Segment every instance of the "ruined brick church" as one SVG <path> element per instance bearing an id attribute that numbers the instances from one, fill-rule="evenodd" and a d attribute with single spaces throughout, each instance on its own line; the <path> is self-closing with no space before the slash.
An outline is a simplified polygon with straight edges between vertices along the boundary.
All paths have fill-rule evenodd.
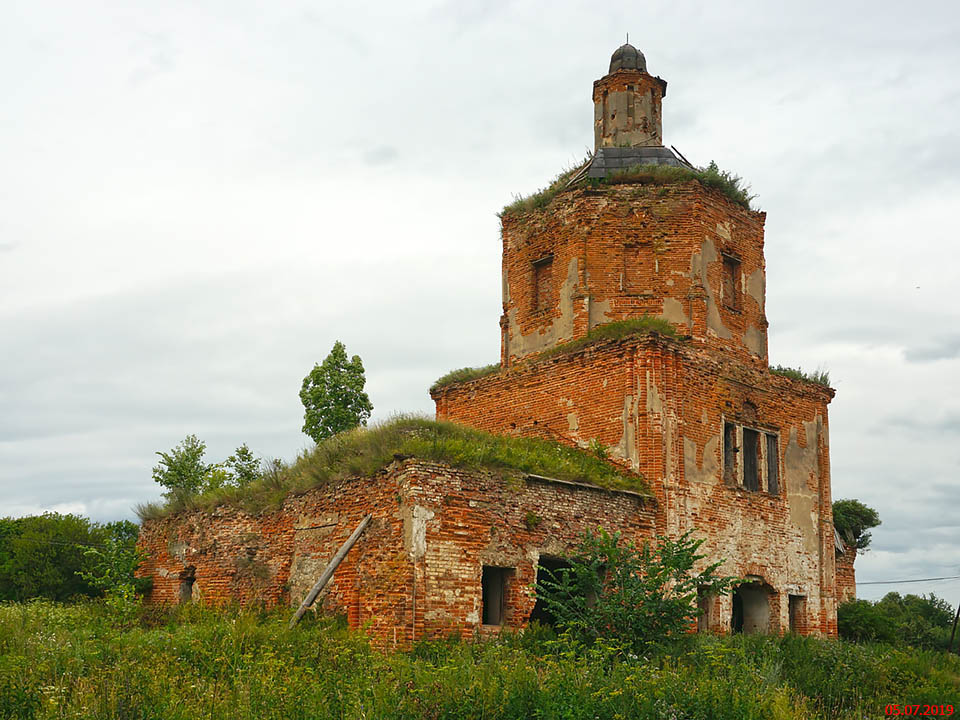
<path id="1" fill-rule="evenodd" d="M 557 566 L 586 530 L 602 526 L 635 541 L 694 531 L 709 559 L 724 559 L 723 572 L 745 580 L 730 596 L 701 598 L 700 630 L 837 634 L 837 601 L 853 592 L 852 556 L 837 540 L 832 521 L 827 408 L 834 391 L 821 385 L 770 372 L 765 307 L 764 213 L 700 180 L 682 156 L 662 144 L 661 107 L 668 83 L 648 72 L 643 54 L 628 44 L 615 51 L 607 74 L 593 85 L 595 151 L 585 164 L 530 203 L 518 203 L 503 212 L 501 358 L 496 371 L 431 389 L 437 417 L 500 434 L 542 437 L 569 445 L 604 449 L 612 461 L 644 477 L 651 492 L 612 490 L 533 475 L 512 484 L 495 475 L 401 457 L 374 478 L 352 478 L 289 497 L 280 508 L 255 514 L 224 507 L 208 512 L 187 512 L 144 523 L 140 543 L 150 556 L 142 571 L 154 578 L 151 600 L 166 603 L 193 599 L 298 604 L 342 542 L 368 513 L 373 520 L 333 576 L 321 605 L 390 644 L 456 632 L 469 635 L 524 625 L 539 609 L 530 589 L 540 568 Z M 673 332 L 631 332 L 630 320 L 666 320 Z M 595 332 L 596 328 L 619 322 L 623 332 Z"/>

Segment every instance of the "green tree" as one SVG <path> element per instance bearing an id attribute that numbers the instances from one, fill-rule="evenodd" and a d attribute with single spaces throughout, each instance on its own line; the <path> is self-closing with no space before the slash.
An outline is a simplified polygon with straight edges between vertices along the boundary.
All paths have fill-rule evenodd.
<path id="1" fill-rule="evenodd" d="M 168 453 L 159 451 L 155 453 L 161 458 L 159 464 L 152 471 L 154 480 L 167 489 L 163 496 L 169 499 L 176 497 L 184 497 L 197 494 L 203 490 L 210 467 L 203 459 L 207 445 L 198 439 L 196 435 L 190 434 Z"/>
<path id="2" fill-rule="evenodd" d="M 87 548 L 84 554 L 87 561 L 87 568 L 79 572 L 80 576 L 92 586 L 102 591 L 106 599 L 106 603 L 114 613 L 118 621 L 125 625 L 130 623 L 135 617 L 141 601 L 137 596 L 137 589 L 144 589 L 144 581 L 135 577 L 135 571 L 145 558 L 136 546 L 138 527 L 129 521 L 120 521 L 100 526 L 102 540 L 100 545 Z"/>
<path id="3" fill-rule="evenodd" d="M 222 463 L 207 464 L 204 460 L 206 444 L 194 435 L 189 435 L 169 452 L 156 452 L 161 459 L 159 465 L 153 468 L 153 479 L 168 490 L 163 494 L 167 499 L 184 498 L 226 486 L 242 487 L 261 477 L 260 462 L 245 443 Z"/>
<path id="4" fill-rule="evenodd" d="M 696 573 L 693 569 L 705 556 L 696 553 L 704 540 L 693 540 L 689 531 L 676 540 L 659 537 L 655 546 L 645 542 L 640 548 L 629 542 L 621 542 L 619 533 L 611 534 L 602 529 L 585 535 L 577 552 L 569 561 L 571 566 L 554 571 L 540 570 L 536 584 L 537 596 L 556 619 L 559 628 L 587 642 L 603 637 L 616 639 L 636 647 L 686 633 L 698 615 L 697 602 L 698 591 L 720 594 L 729 590 L 736 578 L 718 576 L 719 561 Z"/>
<path id="5" fill-rule="evenodd" d="M 300 397 L 305 409 L 304 424 L 302 430 L 316 442 L 336 434 L 365 424 L 372 411 L 372 404 L 364 391 L 365 381 L 364 369 L 360 357 L 355 354 L 348 362 L 345 346 L 338 340 L 323 363 L 315 365 L 313 369 L 303 380 Z"/>
<path id="6" fill-rule="evenodd" d="M 39 516 L 0 519 L 0 600 L 21 601 L 35 597 L 44 597 L 61 602 L 77 595 L 95 596 L 100 592 L 77 573 L 86 568 L 85 549 L 101 543 L 102 535 L 98 527 L 86 518 L 70 514 L 64 515 L 50 512 Z"/>
<path id="7" fill-rule="evenodd" d="M 866 550 L 869 546 L 871 541 L 871 534 L 869 530 L 882 524 L 877 511 L 854 499 L 844 499 L 833 502 L 833 510 L 834 526 L 848 546 L 852 547 L 861 552 Z"/>

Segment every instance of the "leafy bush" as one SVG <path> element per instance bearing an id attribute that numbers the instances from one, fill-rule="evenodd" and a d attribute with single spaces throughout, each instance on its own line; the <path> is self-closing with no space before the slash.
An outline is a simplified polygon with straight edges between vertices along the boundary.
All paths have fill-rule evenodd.
<path id="1" fill-rule="evenodd" d="M 812 372 L 805 371 L 800 368 L 793 368 L 778 365 L 770 367 L 769 372 L 796 380 L 817 384 L 829 388 L 830 384 L 829 371 L 818 369 Z"/>
<path id="2" fill-rule="evenodd" d="M 621 542 L 619 533 L 610 534 L 601 528 L 595 533 L 587 533 L 577 551 L 569 560 L 570 565 L 553 572 L 542 568 L 536 583 L 537 596 L 556 619 L 559 627 L 585 643 L 601 637 L 617 640 L 641 651 L 645 645 L 686 633 L 697 618 L 697 590 L 719 595 L 729 589 L 735 579 L 716 575 L 721 562 L 713 563 L 697 573 L 692 569 L 704 557 L 696 552 L 704 540 L 693 540 L 689 531 L 676 540 L 659 537 L 655 546 L 646 542 L 639 548 L 628 542 Z"/>
<path id="3" fill-rule="evenodd" d="M 158 465 L 153 468 L 153 480 L 167 489 L 163 496 L 169 500 L 183 499 L 223 487 L 241 487 L 261 477 L 259 463 L 245 443 L 221 464 L 207 464 L 204 459 L 206 444 L 191 433 L 169 452 L 156 452 L 161 459 Z"/>
<path id="4" fill-rule="evenodd" d="M 855 641 L 881 641 L 919 648 L 948 650 L 955 610 L 945 601 L 932 594 L 925 596 L 909 595 L 903 596 L 892 591 L 875 603 L 865 600 L 855 600 L 842 604 L 838 609 L 838 624 L 841 637 Z"/>

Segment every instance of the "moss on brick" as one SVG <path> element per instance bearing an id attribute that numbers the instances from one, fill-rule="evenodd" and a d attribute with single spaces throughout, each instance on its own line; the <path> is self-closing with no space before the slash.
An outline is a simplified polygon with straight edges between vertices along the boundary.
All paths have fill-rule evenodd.
<path id="1" fill-rule="evenodd" d="M 359 428 L 328 438 L 270 477 L 241 488 L 222 488 L 183 500 L 141 506 L 136 510 L 142 519 L 154 519 L 187 509 L 208 510 L 221 505 L 235 506 L 251 512 L 277 506 L 290 492 L 301 492 L 346 477 L 371 477 L 399 458 L 413 458 L 446 464 L 456 468 L 493 471 L 506 477 L 533 474 L 567 481 L 587 483 L 610 489 L 628 490 L 649 495 L 649 490 L 643 478 L 586 452 L 548 440 L 497 435 L 450 422 L 436 421 L 414 416 L 401 416 L 368 428 Z"/>

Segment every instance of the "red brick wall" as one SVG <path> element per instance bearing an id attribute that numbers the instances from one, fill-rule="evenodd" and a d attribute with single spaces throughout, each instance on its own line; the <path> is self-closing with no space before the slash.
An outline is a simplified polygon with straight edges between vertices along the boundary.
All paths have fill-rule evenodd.
<path id="1" fill-rule="evenodd" d="M 481 579 L 484 565 L 514 569 L 507 586 L 505 626 L 520 627 L 526 623 L 535 602 L 529 593 L 540 555 L 563 555 L 575 548 L 585 530 L 614 526 L 635 542 L 653 536 L 652 500 L 637 495 L 539 479 L 503 478 L 490 473 L 462 471 L 409 459 L 395 464 L 376 478 L 353 478 L 287 498 L 280 508 L 252 514 L 228 507 L 208 512 L 186 512 L 143 524 L 139 545 L 149 556 L 140 573 L 154 579 L 150 602 L 177 603 L 181 575 L 188 566 L 195 569 L 195 600 L 215 604 L 299 604 L 335 552 L 367 512 L 374 519 L 336 572 L 321 603 L 325 612 L 345 614 L 351 627 L 363 628 L 382 645 L 406 645 L 419 638 L 497 632 L 499 628 L 482 626 Z"/>
<path id="2" fill-rule="evenodd" d="M 693 528 L 706 540 L 704 548 L 711 560 L 725 558 L 724 572 L 771 585 L 773 628 L 788 627 L 788 594 L 805 596 L 809 631 L 834 635 L 836 627 L 832 521 L 829 474 L 827 406 L 833 391 L 770 374 L 766 369 L 694 343 L 650 337 L 599 342 L 579 351 L 518 365 L 506 372 L 433 392 L 438 416 L 495 432 L 548 435 L 582 447 L 595 439 L 608 448 L 612 458 L 643 473 L 657 497 L 656 530 L 674 537 Z M 723 420 L 763 430 L 778 437 L 777 465 L 780 493 L 752 492 L 723 482 Z M 717 598 L 722 626 L 731 612 L 730 598 Z"/>
<path id="3" fill-rule="evenodd" d="M 848 548 L 845 553 L 836 556 L 836 577 L 838 605 L 856 598 L 856 585 L 854 564 L 856 556 L 854 549 Z"/>
<path id="4" fill-rule="evenodd" d="M 580 189 L 559 195 L 543 210 L 506 214 L 502 220 L 503 266 L 502 364 L 506 366 L 560 343 L 581 337 L 596 325 L 646 314 L 664 318 L 673 323 L 681 334 L 693 336 L 699 344 L 730 352 L 744 360 L 764 364 L 767 357 L 763 239 L 764 214 L 747 210 L 694 180 L 663 185 L 629 184 Z M 545 293 L 536 287 L 536 262 L 551 256 L 552 304 L 540 308 L 536 299 Z M 735 309 L 728 308 L 724 298 L 723 257 L 736 259 Z"/>

